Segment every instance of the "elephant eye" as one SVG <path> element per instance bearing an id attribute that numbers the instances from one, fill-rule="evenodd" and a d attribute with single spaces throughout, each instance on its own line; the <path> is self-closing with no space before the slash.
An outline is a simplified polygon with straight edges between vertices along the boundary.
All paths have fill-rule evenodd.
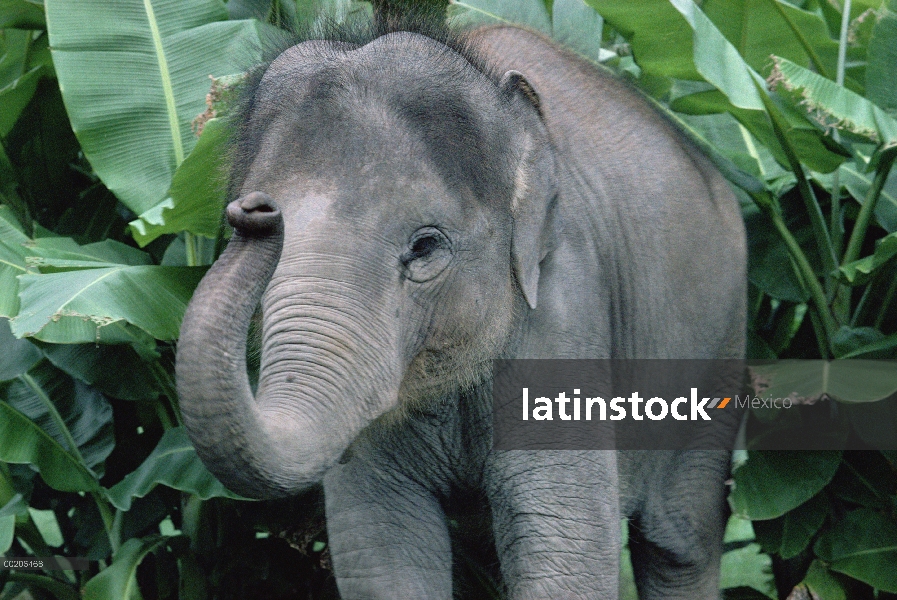
<path id="1" fill-rule="evenodd" d="M 440 241 L 435 235 L 425 235 L 416 239 L 410 249 L 410 258 L 416 259 L 425 257 L 429 255 L 439 247 Z"/>
<path id="2" fill-rule="evenodd" d="M 400 259 L 406 275 L 410 281 L 421 282 L 431 279 L 437 275 L 447 266 L 451 259 L 452 253 L 450 241 L 443 232 L 431 225 L 417 230 L 410 239 L 406 250 Z"/>

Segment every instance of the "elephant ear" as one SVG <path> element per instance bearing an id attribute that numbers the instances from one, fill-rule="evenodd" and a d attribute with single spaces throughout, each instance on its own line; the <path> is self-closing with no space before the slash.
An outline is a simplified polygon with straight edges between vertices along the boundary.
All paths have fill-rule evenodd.
<path id="1" fill-rule="evenodd" d="M 499 85 L 502 93 L 523 125 L 518 138 L 519 157 L 514 180 L 514 194 L 512 198 L 511 211 L 513 220 L 512 265 L 519 285 L 530 308 L 535 310 L 537 303 L 540 264 L 548 252 L 550 239 L 547 225 L 556 194 L 553 152 L 542 117 L 540 101 L 535 91 L 521 73 L 511 70 L 504 74 Z"/>

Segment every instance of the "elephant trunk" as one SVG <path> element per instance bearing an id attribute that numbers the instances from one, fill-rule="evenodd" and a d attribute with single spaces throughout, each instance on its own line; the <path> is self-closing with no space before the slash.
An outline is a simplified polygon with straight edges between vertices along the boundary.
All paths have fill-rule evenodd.
<path id="1" fill-rule="evenodd" d="M 272 498 L 294 494 L 320 481 L 325 471 L 336 462 L 351 440 L 338 440 L 328 433 L 327 423 L 316 422 L 315 415 L 320 411 L 284 407 L 283 399 L 305 393 L 291 377 L 281 378 L 278 384 L 260 385 L 258 396 L 253 398 L 246 370 L 246 337 L 251 317 L 273 275 L 283 248 L 284 228 L 282 215 L 269 196 L 256 191 L 231 203 L 227 208 L 227 216 L 236 232 L 225 250 L 200 283 L 188 307 L 182 323 L 176 363 L 177 388 L 184 422 L 199 456 L 205 464 L 230 490 L 249 497 Z M 340 393 L 335 390 L 317 389 L 316 394 Z"/>

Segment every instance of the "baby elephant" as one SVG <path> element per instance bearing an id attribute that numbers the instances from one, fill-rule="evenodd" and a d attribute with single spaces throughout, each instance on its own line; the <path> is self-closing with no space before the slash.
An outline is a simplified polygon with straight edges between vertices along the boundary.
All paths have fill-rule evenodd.
<path id="1" fill-rule="evenodd" d="M 329 543 L 339 590 L 344 599 L 452 598 L 452 554 L 444 507 L 459 494 L 475 494 L 489 506 L 505 593 L 512 599 L 617 598 L 621 517 L 629 518 L 633 564 L 641 599 L 716 599 L 730 456 L 724 449 L 650 451 L 493 449 L 492 360 L 496 358 L 741 358 L 745 342 L 746 268 L 744 228 L 736 199 L 713 166 L 633 90 L 536 33 L 501 25 L 436 38 L 408 31 L 373 32 L 365 39 L 314 39 L 294 45 L 271 62 L 247 92 L 231 179 L 235 197 L 226 210 L 235 235 L 196 291 L 182 325 L 177 358 L 177 383 L 183 417 L 201 459 L 229 489 L 252 498 L 283 497 L 324 482 Z M 245 359 L 248 324 L 260 301 L 263 315 L 262 359 L 256 393 L 248 382 Z M 735 439 L 737 417 L 721 432 L 726 444 Z"/>

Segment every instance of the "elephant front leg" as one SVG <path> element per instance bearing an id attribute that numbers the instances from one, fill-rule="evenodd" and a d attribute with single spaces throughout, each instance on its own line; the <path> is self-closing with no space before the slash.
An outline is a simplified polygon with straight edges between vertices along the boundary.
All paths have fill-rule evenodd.
<path id="1" fill-rule="evenodd" d="M 618 595 L 620 540 L 620 516 L 615 453 L 604 451 L 546 451 L 495 451 L 490 458 L 486 474 L 487 490 L 493 513 L 496 545 L 509 598 L 513 600 L 560 599 L 616 599 Z"/>
<path id="2" fill-rule="evenodd" d="M 655 473 L 648 482 L 647 491 L 640 512 L 630 524 L 630 547 L 634 573 L 640 597 L 644 600 L 716 600 L 720 599 L 719 572 L 725 526 L 729 513 L 724 482 L 729 472 L 731 456 L 727 451 L 694 450 L 674 452 L 651 451 Z"/>
<path id="3" fill-rule="evenodd" d="M 450 599 L 452 595 L 450 540 L 443 511 L 436 498 L 426 489 L 389 466 L 377 465 L 356 458 L 330 469 L 324 480 L 328 537 L 334 569 L 341 597 L 345 600 L 393 600 L 400 598 Z"/>

